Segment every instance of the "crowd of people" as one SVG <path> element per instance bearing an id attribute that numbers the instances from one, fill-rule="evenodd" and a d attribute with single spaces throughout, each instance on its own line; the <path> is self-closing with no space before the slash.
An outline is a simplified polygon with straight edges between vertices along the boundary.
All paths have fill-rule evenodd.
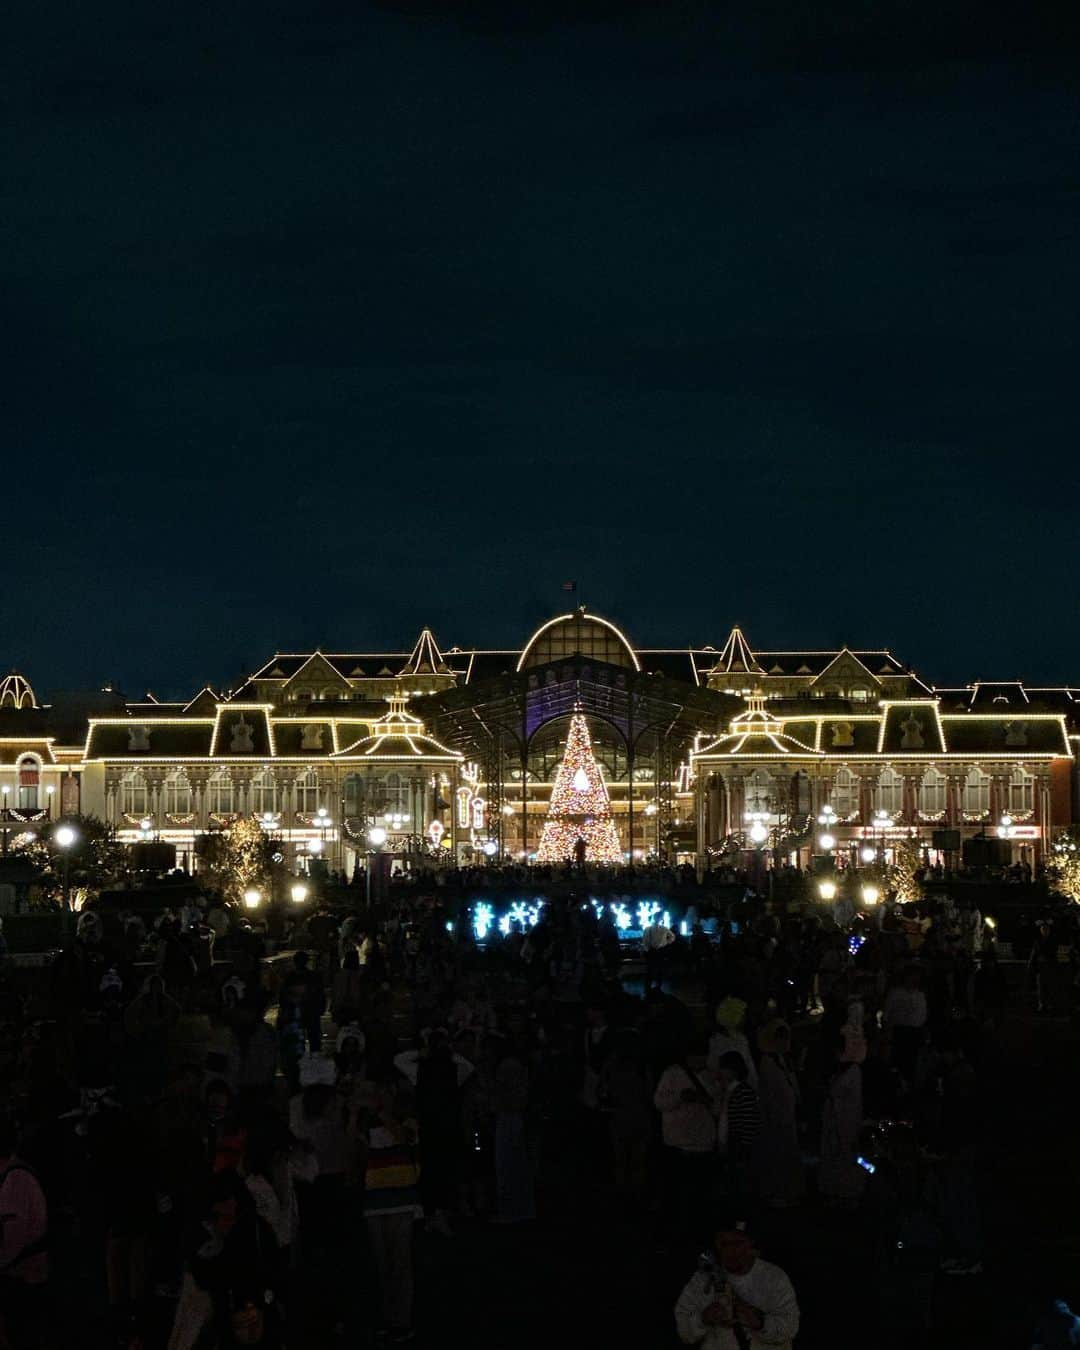
<path id="1" fill-rule="evenodd" d="M 983 1270 L 978 1175 L 982 1086 L 992 1063 L 993 1032 L 1008 993 L 989 930 L 949 905 L 915 923 L 896 914 L 781 919 L 767 916 L 652 944 L 646 979 L 605 909 L 577 900 L 548 903 L 535 926 L 479 948 L 433 896 L 412 896 L 375 922 L 316 911 L 283 949 L 223 906 L 170 915 L 155 930 L 128 914 L 113 933 L 91 912 L 48 974 L 16 985 L 9 970 L 0 988 L 0 1064 L 7 1105 L 0 1128 L 0 1308 L 6 1345 L 34 1347 L 78 1343 L 177 1349 L 410 1342 L 424 1321 L 414 1273 L 414 1242 L 448 1243 L 479 1225 L 528 1225 L 566 1191 L 586 1191 L 615 1215 L 642 1224 L 664 1268 L 682 1275 L 672 1293 L 673 1335 L 709 1350 L 788 1345 L 799 1328 L 798 1271 L 787 1274 L 758 1254 L 754 1236 L 771 1213 L 833 1214 L 872 1266 L 879 1315 L 874 1343 L 928 1331 L 935 1280 L 976 1276 Z"/>

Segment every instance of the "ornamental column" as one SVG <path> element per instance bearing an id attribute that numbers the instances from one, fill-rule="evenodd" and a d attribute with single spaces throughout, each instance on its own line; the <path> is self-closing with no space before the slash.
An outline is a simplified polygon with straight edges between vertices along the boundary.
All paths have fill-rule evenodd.
<path id="1" fill-rule="evenodd" d="M 946 825 L 957 829 L 962 823 L 963 788 L 966 781 L 966 773 L 947 771 L 946 776 Z"/>
<path id="2" fill-rule="evenodd" d="M 1034 796 L 1035 820 L 1039 827 L 1039 836 L 1035 843 L 1035 860 L 1043 860 L 1050 855 L 1053 839 L 1052 798 L 1050 774 L 1037 774 L 1035 783 Z"/>
<path id="3" fill-rule="evenodd" d="M 206 813 L 206 788 L 210 772 L 208 768 L 198 767 L 189 768 L 187 772 L 192 791 L 193 834 L 208 828 L 208 821 Z"/>
<path id="4" fill-rule="evenodd" d="M 925 770 L 923 766 L 916 766 L 911 768 L 907 768 L 903 771 L 902 798 L 902 819 L 905 824 L 917 825 L 919 818 L 919 787 Z"/>
<path id="5" fill-rule="evenodd" d="M 874 808 L 874 793 L 879 780 L 879 775 L 868 771 L 865 768 L 858 770 L 859 792 L 859 824 L 867 828 L 873 820 Z"/>
<path id="6" fill-rule="evenodd" d="M 991 773 L 989 804 L 990 821 L 995 824 L 1006 811 L 1008 799 L 1008 775 L 998 770 Z"/>

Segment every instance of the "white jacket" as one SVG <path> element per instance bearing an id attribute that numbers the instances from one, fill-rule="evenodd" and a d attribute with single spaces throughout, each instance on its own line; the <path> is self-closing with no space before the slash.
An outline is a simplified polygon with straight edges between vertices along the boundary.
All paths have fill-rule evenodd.
<path id="1" fill-rule="evenodd" d="M 778 1267 L 758 1258 L 748 1274 L 742 1276 L 728 1275 L 719 1276 L 707 1271 L 697 1271 L 684 1288 L 676 1304 L 675 1317 L 678 1333 L 684 1344 L 700 1346 L 704 1350 L 740 1350 L 733 1328 L 708 1325 L 702 1320 L 703 1311 L 712 1303 L 730 1296 L 725 1289 L 763 1314 L 762 1329 L 749 1332 L 751 1350 L 789 1350 L 799 1327 L 799 1311 L 793 1287 L 787 1275 Z"/>

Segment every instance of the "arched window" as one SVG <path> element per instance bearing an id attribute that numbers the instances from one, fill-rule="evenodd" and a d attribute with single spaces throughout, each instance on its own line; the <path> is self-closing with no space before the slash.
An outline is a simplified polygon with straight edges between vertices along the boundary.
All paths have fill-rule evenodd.
<path id="1" fill-rule="evenodd" d="M 938 814 L 946 810 L 946 776 L 932 766 L 925 771 L 919 790 L 919 810 L 925 815 Z"/>
<path id="2" fill-rule="evenodd" d="M 296 811 L 307 814 L 314 814 L 320 805 L 319 796 L 319 780 L 316 771 L 312 768 L 307 768 L 299 776 L 296 781 Z"/>
<path id="3" fill-rule="evenodd" d="M 234 788 L 230 773 L 227 769 L 217 769 L 208 780 L 206 792 L 206 805 L 209 812 L 217 814 L 228 814 L 234 811 Z"/>
<path id="4" fill-rule="evenodd" d="M 177 769 L 167 777 L 163 786 L 164 790 L 164 812 L 171 814 L 184 814 L 190 812 L 192 804 L 192 790 L 190 781 L 183 769 Z"/>
<path id="5" fill-rule="evenodd" d="M 28 756 L 19 761 L 17 769 L 17 805 L 21 810 L 37 810 L 39 806 L 40 766 L 36 760 Z"/>
<path id="6" fill-rule="evenodd" d="M 745 811 L 750 812 L 770 812 L 773 808 L 773 779 L 766 769 L 757 769 L 747 777 L 745 791 Z"/>
<path id="7" fill-rule="evenodd" d="M 1022 765 L 1016 765 L 1010 777 L 1008 796 L 1008 809 L 1015 813 L 1026 813 L 1034 810 L 1034 792 L 1035 780 L 1034 776 L 1026 771 Z"/>
<path id="8" fill-rule="evenodd" d="M 989 809 L 991 780 L 989 775 L 982 772 L 977 765 L 971 765 L 965 781 L 963 792 L 963 809 L 965 813 L 973 815 L 986 813 Z"/>
<path id="9" fill-rule="evenodd" d="M 321 695 L 321 700 L 335 700 L 339 698 L 339 689 L 334 686 L 323 688 Z"/>
<path id="10" fill-rule="evenodd" d="M 253 813 L 273 812 L 277 810 L 277 783 L 272 769 L 265 767 L 252 779 L 250 808 Z"/>
<path id="11" fill-rule="evenodd" d="M 835 773 L 831 804 L 839 817 L 844 819 L 857 814 L 859 807 L 859 785 L 857 776 L 845 766 L 841 766 Z"/>
<path id="12" fill-rule="evenodd" d="M 122 813 L 135 816 L 145 816 L 148 808 L 148 796 L 146 780 L 137 769 L 126 774 L 121 781 L 120 792 L 120 808 Z"/>
<path id="13" fill-rule="evenodd" d="M 363 807 L 365 795 L 362 776 L 358 774 L 350 774 L 344 779 L 343 788 L 344 810 L 346 816 L 354 817 L 363 814 Z"/>
<path id="14" fill-rule="evenodd" d="M 903 806 L 902 798 L 903 780 L 901 775 L 889 766 L 885 766 L 880 773 L 875 798 L 875 809 L 887 811 L 891 816 L 899 814 Z"/>

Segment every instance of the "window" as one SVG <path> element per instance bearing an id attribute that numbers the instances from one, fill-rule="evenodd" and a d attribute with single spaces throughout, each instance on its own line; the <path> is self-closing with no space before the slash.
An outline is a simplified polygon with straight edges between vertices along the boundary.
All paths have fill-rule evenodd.
<path id="1" fill-rule="evenodd" d="M 946 776 L 931 766 L 923 776 L 919 791 L 919 810 L 925 815 L 939 814 L 946 810 Z"/>
<path id="2" fill-rule="evenodd" d="M 831 805 L 841 819 L 856 815 L 859 809 L 859 782 L 857 776 L 846 767 L 840 767 L 837 771 L 834 779 Z"/>
<path id="3" fill-rule="evenodd" d="M 855 702 L 866 703 L 870 701 L 871 697 L 871 690 L 861 687 L 853 687 L 850 692 L 850 699 Z"/>
<path id="4" fill-rule="evenodd" d="M 319 783 L 318 776 L 314 769 L 308 768 L 296 779 L 296 811 L 307 814 L 314 814 L 320 805 L 319 798 Z"/>
<path id="5" fill-rule="evenodd" d="M 1027 773 L 1023 766 L 1018 765 L 1013 769 L 1010 779 L 1008 793 L 1008 808 L 1011 813 L 1026 813 L 1034 810 L 1034 775 Z"/>
<path id="6" fill-rule="evenodd" d="M 384 812 L 395 812 L 404 813 L 408 811 L 408 794 L 407 785 L 401 776 L 395 772 L 386 775 L 382 783 L 381 792 Z"/>
<path id="7" fill-rule="evenodd" d="M 321 700 L 335 700 L 342 696 L 337 687 L 328 687 L 323 689 L 321 696 Z"/>
<path id="8" fill-rule="evenodd" d="M 140 772 L 132 771 L 124 776 L 121 782 L 120 793 L 120 808 L 122 813 L 140 817 L 145 816 L 148 808 L 148 796 L 146 780 Z"/>
<path id="9" fill-rule="evenodd" d="M 255 813 L 274 812 L 277 808 L 277 785 L 272 769 L 264 768 L 252 779 L 250 809 Z"/>
<path id="10" fill-rule="evenodd" d="M 39 805 L 40 766 L 35 759 L 25 758 L 18 763 L 17 778 L 18 791 L 17 796 L 17 804 L 19 809 L 26 810 L 37 810 Z"/>
<path id="11" fill-rule="evenodd" d="M 757 769 L 747 776 L 745 794 L 745 812 L 770 812 L 772 808 L 772 799 L 773 781 L 771 775 L 765 769 Z"/>
<path id="12" fill-rule="evenodd" d="M 234 809 L 234 790 L 231 776 L 227 770 L 217 770 L 207 782 L 206 797 L 207 810 L 212 813 L 221 814 L 230 814 Z"/>
<path id="13" fill-rule="evenodd" d="M 184 814 L 190 812 L 192 803 L 192 791 L 190 782 L 184 770 L 177 770 L 166 779 L 164 785 L 164 811 L 169 814 Z"/>
<path id="14" fill-rule="evenodd" d="M 903 787 L 902 776 L 889 766 L 885 766 L 880 773 L 875 799 L 875 805 L 876 809 L 885 811 L 894 816 L 901 812 L 903 805 L 902 795 Z"/>
<path id="15" fill-rule="evenodd" d="M 989 809 L 991 779 L 974 764 L 970 768 L 964 784 L 963 797 L 963 809 L 965 813 L 973 815 L 986 813 Z"/>
<path id="16" fill-rule="evenodd" d="M 313 690 L 305 688 L 296 691 L 293 697 L 296 702 L 301 703 L 309 703 L 314 700 Z"/>

